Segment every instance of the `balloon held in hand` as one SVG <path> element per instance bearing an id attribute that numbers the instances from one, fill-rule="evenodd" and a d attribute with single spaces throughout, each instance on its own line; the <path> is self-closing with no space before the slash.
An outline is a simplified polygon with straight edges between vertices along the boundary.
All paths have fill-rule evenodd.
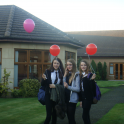
<path id="1" fill-rule="evenodd" d="M 51 55 L 56 56 L 60 53 L 60 47 L 57 45 L 53 45 L 50 47 L 50 51 Z"/>
<path id="2" fill-rule="evenodd" d="M 97 51 L 97 46 L 95 44 L 91 43 L 92 44 L 88 44 L 86 47 L 86 50 L 87 54 L 92 55 L 94 55 Z"/>

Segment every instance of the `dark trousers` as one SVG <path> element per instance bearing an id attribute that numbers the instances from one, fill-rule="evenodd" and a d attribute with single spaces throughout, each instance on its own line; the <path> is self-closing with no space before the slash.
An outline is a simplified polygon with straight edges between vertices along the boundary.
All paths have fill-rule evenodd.
<path id="1" fill-rule="evenodd" d="M 68 102 L 67 105 L 67 115 L 69 123 L 70 124 L 76 124 L 75 120 L 75 116 L 76 104 L 78 103 L 72 103 Z"/>
<path id="2" fill-rule="evenodd" d="M 48 96 L 45 98 L 46 106 L 46 115 L 47 113 L 46 118 L 44 124 L 49 124 L 49 123 L 51 119 L 52 116 L 52 123 L 50 124 L 56 124 L 57 120 L 57 117 L 55 108 L 56 102 L 55 102 L 49 99 L 51 98 Z"/>
<path id="3" fill-rule="evenodd" d="M 82 102 L 83 113 L 82 116 L 84 123 L 85 124 L 91 124 L 90 119 L 90 115 L 91 101 L 89 100 L 83 99 Z"/>

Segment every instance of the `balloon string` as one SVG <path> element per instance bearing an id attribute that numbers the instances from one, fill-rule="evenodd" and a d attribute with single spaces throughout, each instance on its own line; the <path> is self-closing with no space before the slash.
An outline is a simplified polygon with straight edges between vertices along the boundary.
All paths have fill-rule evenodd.
<path id="1" fill-rule="evenodd" d="M 90 63 L 90 57 L 88 53 L 89 63 L 91 68 L 94 74 L 95 74 L 95 72 L 91 64 Z"/>

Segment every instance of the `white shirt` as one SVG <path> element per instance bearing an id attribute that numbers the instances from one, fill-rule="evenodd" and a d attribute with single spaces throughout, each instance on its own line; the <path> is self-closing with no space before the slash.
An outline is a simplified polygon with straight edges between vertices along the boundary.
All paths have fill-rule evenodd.
<path id="1" fill-rule="evenodd" d="M 84 73 L 86 72 L 82 72 L 84 78 L 85 77 L 87 76 L 88 75 Z M 81 82 L 82 86 L 82 91 L 84 91 L 83 84 L 83 82 Z"/>
<path id="2" fill-rule="evenodd" d="M 56 73 L 57 71 L 57 75 L 58 79 L 57 84 L 61 83 L 60 82 L 60 80 L 58 70 L 56 71 L 55 69 L 54 72 L 51 72 L 51 78 L 52 84 L 54 84 L 56 77 Z"/>

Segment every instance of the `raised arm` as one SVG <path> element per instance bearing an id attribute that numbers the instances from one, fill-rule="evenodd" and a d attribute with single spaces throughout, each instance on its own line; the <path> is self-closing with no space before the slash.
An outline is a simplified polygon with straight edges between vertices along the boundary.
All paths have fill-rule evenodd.
<path id="1" fill-rule="evenodd" d="M 44 74 L 42 76 L 41 86 L 45 86 L 47 82 L 48 78 L 47 80 L 47 69 Z"/>
<path id="2" fill-rule="evenodd" d="M 80 77 L 81 76 L 77 75 L 75 80 L 73 80 L 75 82 L 72 82 L 72 83 L 76 82 L 75 83 L 76 86 L 73 86 L 75 84 L 71 84 L 73 85 L 71 86 L 69 86 L 66 88 L 68 89 L 75 92 L 79 92 L 80 90 Z"/>

